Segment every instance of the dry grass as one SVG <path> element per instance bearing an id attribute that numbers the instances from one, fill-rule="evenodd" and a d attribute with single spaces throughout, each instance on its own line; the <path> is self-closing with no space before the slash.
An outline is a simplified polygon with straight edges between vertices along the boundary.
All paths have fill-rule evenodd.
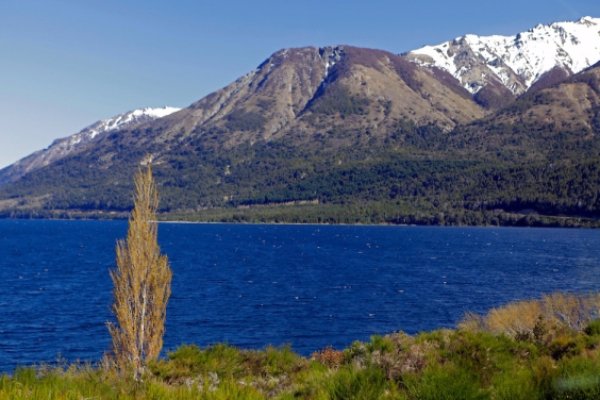
<path id="1" fill-rule="evenodd" d="M 504 334 L 512 338 L 527 337 L 533 337 L 540 334 L 537 330 L 542 328 L 556 330 L 568 330 L 580 332 L 593 320 L 598 318 L 600 314 L 600 296 L 596 294 L 583 296 L 561 293 L 557 293 L 544 296 L 540 300 L 520 301 L 493 309 L 486 315 L 482 316 L 471 313 L 467 313 L 459 325 L 459 329 L 470 331 L 482 331 L 497 334 Z"/>
<path id="2" fill-rule="evenodd" d="M 497 334 L 503 333 L 513 337 L 520 335 L 533 334 L 533 330 L 542 313 L 542 307 L 540 303 L 536 301 L 523 301 L 510 304 L 501 308 L 492 309 L 487 316 L 484 321 L 485 326 L 487 331 Z"/>

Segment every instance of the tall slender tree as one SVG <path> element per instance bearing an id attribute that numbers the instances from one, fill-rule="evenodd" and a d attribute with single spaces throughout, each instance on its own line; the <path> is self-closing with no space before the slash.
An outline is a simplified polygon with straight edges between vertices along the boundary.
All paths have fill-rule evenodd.
<path id="1" fill-rule="evenodd" d="M 108 328 L 111 335 L 114 360 L 121 371 L 132 371 L 135 380 L 140 380 L 147 362 L 158 357 L 162 348 L 167 304 L 170 293 L 172 273 L 166 256 L 161 254 L 157 239 L 156 213 L 158 205 L 158 195 L 150 163 L 146 168 L 139 170 L 135 177 L 135 186 L 134 207 L 129 220 L 129 227 L 126 240 L 118 240 L 116 248 L 116 268 L 110 272 L 114 287 L 114 303 L 112 307 L 117 323 L 109 323 Z"/>

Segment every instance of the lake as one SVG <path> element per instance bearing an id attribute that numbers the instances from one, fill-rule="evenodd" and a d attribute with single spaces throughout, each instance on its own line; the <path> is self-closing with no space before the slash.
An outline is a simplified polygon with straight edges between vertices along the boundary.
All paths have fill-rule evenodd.
<path id="1" fill-rule="evenodd" d="M 366 340 L 372 335 L 402 330 L 411 333 L 455 325 L 467 311 L 484 312 L 490 308 L 512 300 L 530 298 L 555 291 L 586 292 L 600 290 L 600 231 L 573 229 L 353 226 L 196 224 L 162 223 L 159 227 L 159 239 L 162 249 L 169 257 L 173 271 L 172 294 L 168 308 L 165 349 L 173 349 L 184 343 L 208 344 L 222 342 L 246 348 L 290 344 L 295 351 L 306 354 L 330 345 L 341 348 L 356 340 Z M 126 235 L 126 221 L 76 221 L 0 220 L 0 370 L 9 371 L 20 365 L 63 360 L 99 360 L 111 343 L 105 324 L 111 318 L 112 286 L 108 270 L 113 267 L 115 242 Z"/>

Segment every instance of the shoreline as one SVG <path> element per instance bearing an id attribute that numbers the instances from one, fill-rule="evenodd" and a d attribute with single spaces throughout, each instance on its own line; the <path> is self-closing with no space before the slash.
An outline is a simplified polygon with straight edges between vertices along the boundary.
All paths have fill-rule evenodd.
<path id="1" fill-rule="evenodd" d="M 584 225 L 578 226 L 534 225 L 508 225 L 510 224 L 498 225 L 489 224 L 483 225 L 453 224 L 444 225 L 440 224 L 398 224 L 382 222 L 383 223 L 347 223 L 343 222 L 339 223 L 325 222 L 279 222 L 267 221 L 263 222 L 257 221 L 209 221 L 187 220 L 168 219 L 164 220 L 160 219 L 154 222 L 161 224 L 217 225 L 253 225 L 276 226 L 322 226 L 333 227 L 337 226 L 350 227 L 393 227 L 416 228 L 422 227 L 439 228 L 508 228 L 523 229 L 527 228 L 538 229 L 587 229 L 592 230 L 599 229 L 600 226 L 588 226 Z M 128 222 L 128 217 L 116 218 L 92 218 L 88 217 L 76 218 L 64 218 L 42 217 L 37 218 L 11 217 L 0 217 L 0 221 L 56 221 L 69 222 L 84 221 L 91 222 L 95 221 L 100 222 L 114 222 L 119 221 Z"/>
<path id="2" fill-rule="evenodd" d="M 216 225 L 249 225 L 282 226 L 320 226 L 369 227 L 420 227 L 443 228 L 523 228 L 546 229 L 588 229 L 592 230 L 599 229 L 600 226 L 580 225 L 571 225 L 567 226 L 535 224 L 528 225 L 504 224 L 499 225 L 489 224 L 474 225 L 464 224 L 449 224 L 445 225 L 441 224 L 398 224 L 386 222 L 376 223 L 318 222 L 286 222 L 264 221 L 213 221 L 166 219 L 160 219 L 154 222 L 161 224 L 177 224 Z M 84 217 L 63 218 L 57 217 L 0 217 L 0 221 L 64 221 L 122 221 L 126 222 L 129 217 L 100 218 Z"/>

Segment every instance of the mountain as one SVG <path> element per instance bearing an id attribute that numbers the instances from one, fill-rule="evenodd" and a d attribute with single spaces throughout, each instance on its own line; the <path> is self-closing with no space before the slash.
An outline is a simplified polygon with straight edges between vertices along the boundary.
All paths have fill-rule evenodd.
<path id="1" fill-rule="evenodd" d="M 513 92 L 500 83 L 493 90 L 505 90 L 506 104 L 485 105 L 478 95 L 491 86 L 487 83 L 476 94 L 444 68 L 411 60 L 410 55 L 395 55 L 386 51 L 345 46 L 313 47 L 280 50 L 269 57 L 252 72 L 177 112 L 100 134 L 73 150 L 0 186 L 0 216 L 51 216 L 55 217 L 124 216 L 131 206 L 132 175 L 150 156 L 161 191 L 161 212 L 171 218 L 235 221 L 342 222 L 371 222 L 445 224 L 600 225 L 600 130 L 598 64 L 573 74 L 573 62 L 568 74 L 552 68 L 543 79 L 522 80 L 524 93 Z M 596 23 L 589 18 L 572 24 Z M 0 173 L 6 177 L 12 166 Z"/>
<path id="2" fill-rule="evenodd" d="M 202 99 L 176 115 L 162 120 L 151 129 L 164 138 L 208 131 L 220 132 L 218 139 L 228 146 L 259 140 L 270 140 L 301 133 L 302 139 L 320 132 L 340 129 L 370 130 L 374 135 L 385 135 L 397 121 L 410 121 L 418 126 L 437 125 L 448 131 L 458 124 L 482 117 L 485 111 L 471 99 L 469 94 L 445 71 L 421 68 L 401 57 L 385 51 L 345 46 L 337 47 L 284 49 L 273 54 L 256 69 L 228 86 Z"/>
<path id="3" fill-rule="evenodd" d="M 163 210 L 201 210 L 206 208 L 236 206 L 245 204 L 325 201 L 348 196 L 347 188 L 329 188 L 326 194 L 320 194 L 339 169 L 385 163 L 391 152 L 407 152 L 421 158 L 422 147 L 427 147 L 427 137 L 446 133 L 457 126 L 483 117 L 485 112 L 453 77 L 440 69 L 424 68 L 390 52 L 346 46 L 336 47 L 287 49 L 276 52 L 251 72 L 222 89 L 177 112 L 156 120 L 99 135 L 80 149 L 28 173 L 0 188 L 0 209 L 13 210 L 126 210 L 130 206 L 131 175 L 149 153 L 152 157 L 158 180 L 163 185 Z"/>
<path id="4" fill-rule="evenodd" d="M 577 21 L 553 23 L 549 25 L 539 25 L 528 31 L 512 36 L 487 36 L 465 35 L 438 45 L 424 47 L 408 52 L 405 57 L 421 65 L 432 66 L 443 69 L 459 80 L 466 89 L 473 94 L 480 104 L 493 108 L 507 104 L 513 99 L 533 88 L 547 87 L 600 61 L 600 18 L 584 17 Z"/>
<path id="5" fill-rule="evenodd" d="M 526 150 L 528 159 L 559 159 L 569 152 L 574 157 L 578 157 L 583 161 L 591 161 L 600 155 L 599 139 L 600 131 L 600 62 L 561 82 L 537 91 L 525 94 L 509 106 L 483 118 L 458 128 L 449 136 L 456 146 L 476 147 L 478 151 L 502 153 L 507 157 L 515 156 L 516 152 Z"/>
<path id="6" fill-rule="evenodd" d="M 76 152 L 80 151 L 96 138 L 111 132 L 134 127 L 134 126 L 166 116 L 180 110 L 177 108 L 164 106 L 160 108 L 144 108 L 131 111 L 106 119 L 98 121 L 76 133 L 67 137 L 55 140 L 49 147 L 34 153 L 1 170 L 0 171 L 0 184 L 8 182 L 16 181 L 24 175 L 35 170 L 46 166 Z"/>
<path id="7" fill-rule="evenodd" d="M 457 128 L 447 136 L 439 146 L 445 149 L 452 149 L 468 157 L 477 154 L 488 163 L 487 171 L 478 183 L 479 189 L 465 192 L 465 201 L 478 200 L 474 202 L 487 210 L 501 210 L 505 212 L 521 212 L 556 216 L 563 219 L 574 215 L 588 217 L 599 220 L 600 210 L 600 62 L 561 82 L 537 91 L 527 93 L 508 106 L 484 118 Z"/>

